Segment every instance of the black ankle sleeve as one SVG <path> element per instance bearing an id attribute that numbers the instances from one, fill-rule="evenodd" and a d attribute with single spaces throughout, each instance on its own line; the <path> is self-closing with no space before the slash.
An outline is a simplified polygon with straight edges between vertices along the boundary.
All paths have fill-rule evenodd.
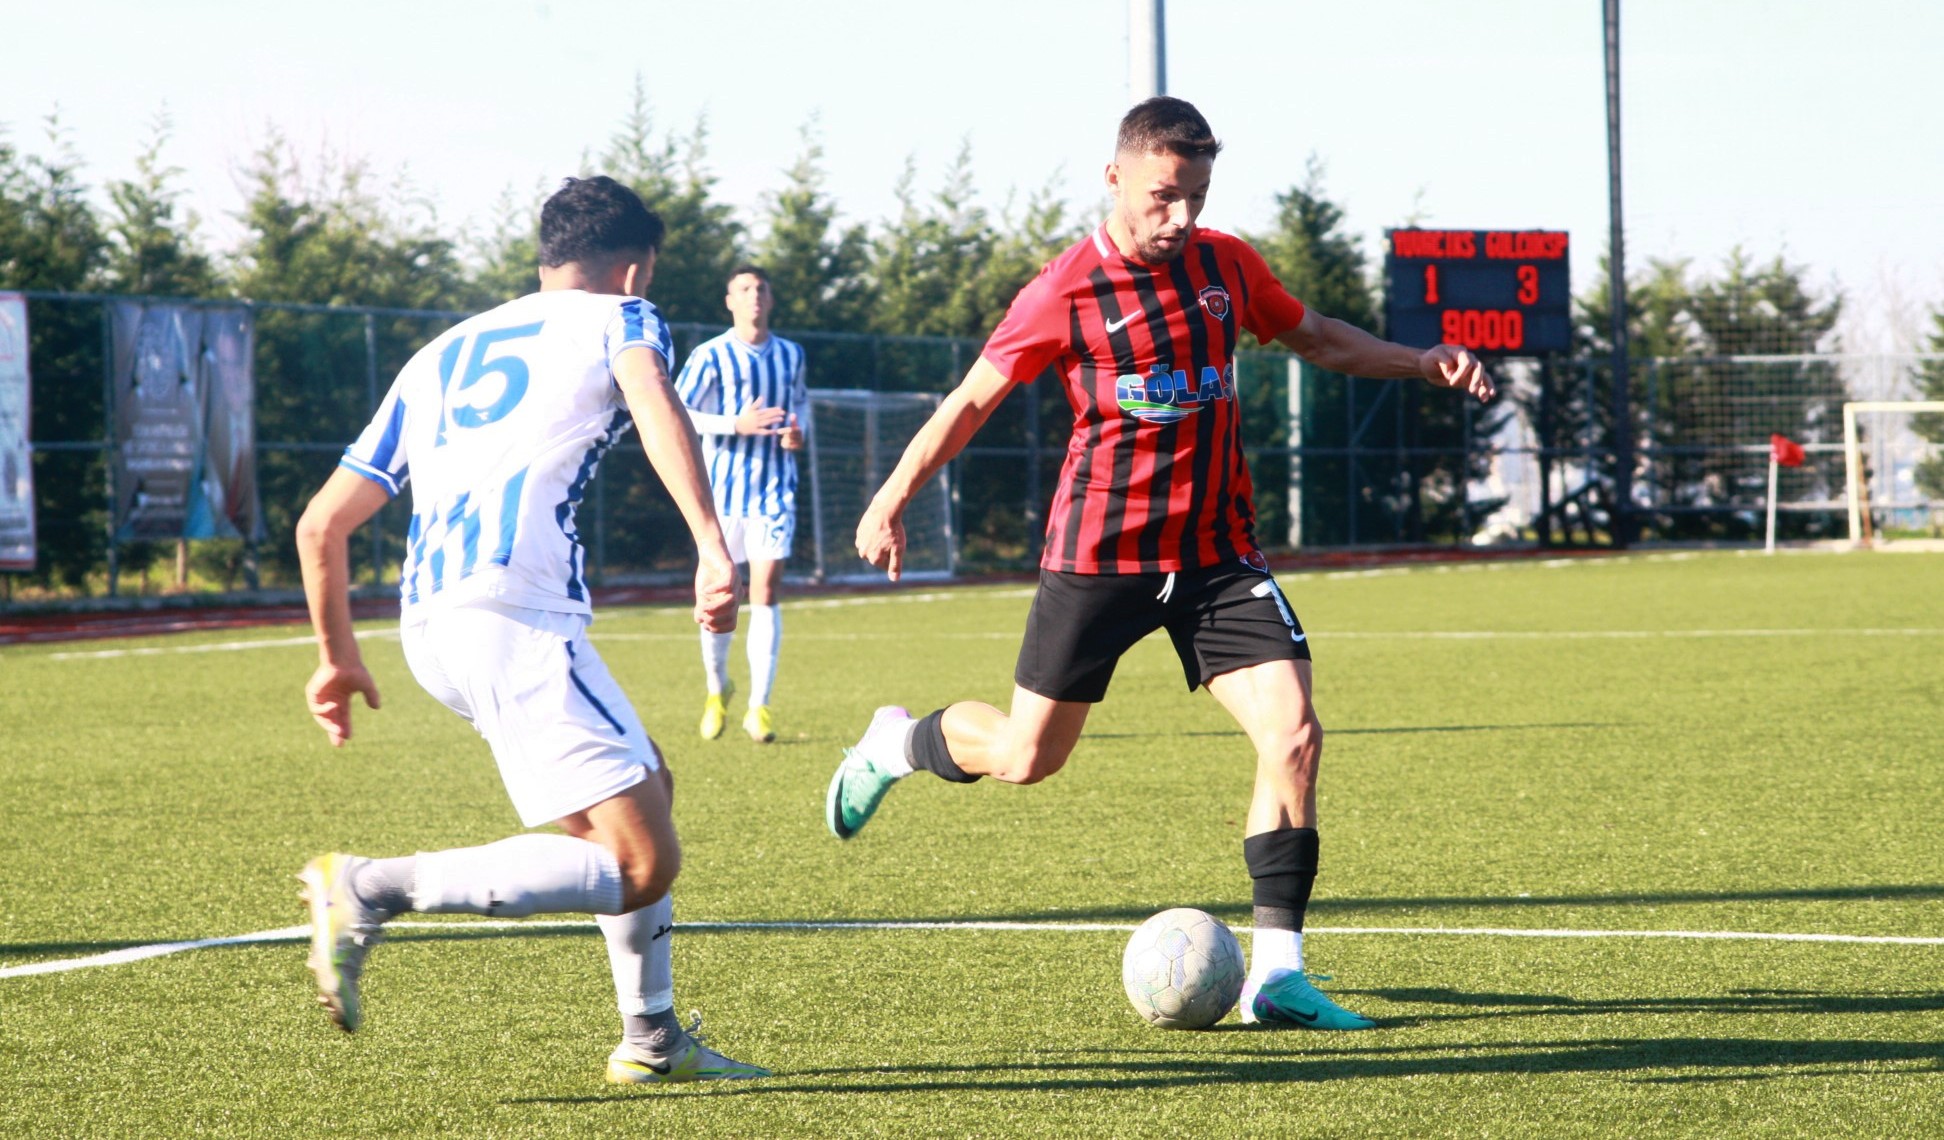
<path id="1" fill-rule="evenodd" d="M 951 757 L 942 729 L 942 720 L 945 710 L 939 709 L 918 720 L 909 738 L 907 759 L 913 768 L 929 771 L 950 782 L 961 783 L 975 782 L 982 777 L 963 771 Z"/>

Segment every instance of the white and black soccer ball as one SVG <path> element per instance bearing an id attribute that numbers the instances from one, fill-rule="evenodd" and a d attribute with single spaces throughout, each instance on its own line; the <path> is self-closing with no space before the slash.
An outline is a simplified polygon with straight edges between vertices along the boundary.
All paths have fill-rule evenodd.
<path id="1" fill-rule="evenodd" d="M 1219 919 L 1195 908 L 1175 908 L 1153 915 L 1134 932 L 1124 952 L 1122 977 L 1126 994 L 1137 1012 L 1153 1026 L 1172 1029 L 1202 1029 L 1217 1023 L 1236 1005 L 1247 973 L 1243 953 L 1235 936 Z"/>

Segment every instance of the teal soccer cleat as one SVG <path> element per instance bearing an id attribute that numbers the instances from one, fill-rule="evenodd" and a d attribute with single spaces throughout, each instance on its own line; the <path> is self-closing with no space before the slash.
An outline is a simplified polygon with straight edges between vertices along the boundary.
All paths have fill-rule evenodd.
<path id="1" fill-rule="evenodd" d="M 844 759 L 834 774 L 826 797 L 826 820 L 831 833 L 841 840 L 852 838 L 870 819 L 887 793 L 900 777 L 887 772 L 870 758 L 867 747 L 874 735 L 892 725 L 910 720 L 907 710 L 896 705 L 878 708 L 857 747 L 844 749 Z"/>
<path id="2" fill-rule="evenodd" d="M 1343 1008 L 1313 986 L 1303 970 L 1272 970 L 1259 986 L 1252 980 L 1245 984 L 1241 997 L 1241 1015 L 1244 1023 L 1284 1027 L 1345 1031 L 1371 1029 L 1377 1025 L 1374 1020 Z"/>

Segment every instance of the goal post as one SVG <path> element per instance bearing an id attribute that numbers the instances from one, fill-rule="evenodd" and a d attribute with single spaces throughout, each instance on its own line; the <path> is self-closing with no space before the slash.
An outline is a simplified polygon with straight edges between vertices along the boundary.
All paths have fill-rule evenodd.
<path id="1" fill-rule="evenodd" d="M 1853 401 L 1843 404 L 1843 439 L 1849 542 L 1852 548 L 1862 547 L 1869 530 L 1868 519 L 1870 488 L 1865 469 L 1859 415 L 1944 413 L 1944 400 L 1917 400 L 1913 401 Z M 1885 510 L 1936 506 L 1927 499 L 1919 500 L 1912 497 L 1921 493 L 1918 482 L 1911 477 L 1922 463 L 1937 461 L 1938 443 L 1924 440 L 1915 432 L 1896 433 L 1903 445 L 1885 451 L 1881 458 L 1889 470 L 1878 471 L 1880 486 L 1875 492 L 1874 509 Z"/>
<path id="2" fill-rule="evenodd" d="M 809 393 L 811 414 L 807 442 L 814 575 L 818 580 L 834 582 L 880 580 L 882 573 L 858 557 L 854 544 L 855 530 L 865 508 L 896 465 L 910 441 L 939 406 L 942 396 L 933 393 L 811 388 Z M 902 572 L 906 578 L 949 578 L 955 574 L 958 554 L 952 507 L 952 469 L 950 464 L 918 492 L 906 509 L 904 520 L 907 543 Z"/>

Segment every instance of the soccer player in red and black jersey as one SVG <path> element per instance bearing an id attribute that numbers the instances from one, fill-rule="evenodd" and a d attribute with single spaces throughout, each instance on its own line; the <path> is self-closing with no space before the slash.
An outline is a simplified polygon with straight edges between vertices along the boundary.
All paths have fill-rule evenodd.
<path id="1" fill-rule="evenodd" d="M 1253 887 L 1255 937 L 1242 1004 L 1243 1021 L 1320 1029 L 1369 1029 L 1375 1022 L 1342 1008 L 1311 985 L 1303 969 L 1301 929 L 1319 858 L 1314 788 L 1323 732 L 1312 705 L 1308 640 L 1255 542 L 1252 485 L 1241 446 L 1233 360 L 1242 333 L 1276 343 L 1331 371 L 1374 378 L 1418 378 L 1489 400 L 1495 387 L 1474 356 L 1452 344 L 1421 350 L 1390 343 L 1311 310 L 1285 292 L 1254 248 L 1233 236 L 1197 227 L 1220 146 L 1203 116 L 1185 100 L 1159 96 L 1135 106 L 1123 119 L 1106 179 L 1115 205 L 1104 224 L 1056 258 L 1017 297 L 976 363 L 912 442 L 858 524 L 859 555 L 898 579 L 905 542 L 901 514 L 918 489 L 963 448 L 1011 388 L 1053 370 L 1061 376 L 1076 418 L 1052 508 L 1040 579 L 1017 664 L 1011 711 L 965 701 L 914 720 L 902 708 L 881 708 L 831 780 L 826 822 L 844 840 L 864 826 L 894 783 L 919 767 L 958 783 L 988 775 L 1014 784 L 1037 783 L 1065 765 L 1093 704 L 1103 699 L 1118 659 L 1146 634 L 1166 628 L 1191 688 L 1204 687 L 1232 714 L 1256 748 L 1256 777 L 1243 848 Z"/>

